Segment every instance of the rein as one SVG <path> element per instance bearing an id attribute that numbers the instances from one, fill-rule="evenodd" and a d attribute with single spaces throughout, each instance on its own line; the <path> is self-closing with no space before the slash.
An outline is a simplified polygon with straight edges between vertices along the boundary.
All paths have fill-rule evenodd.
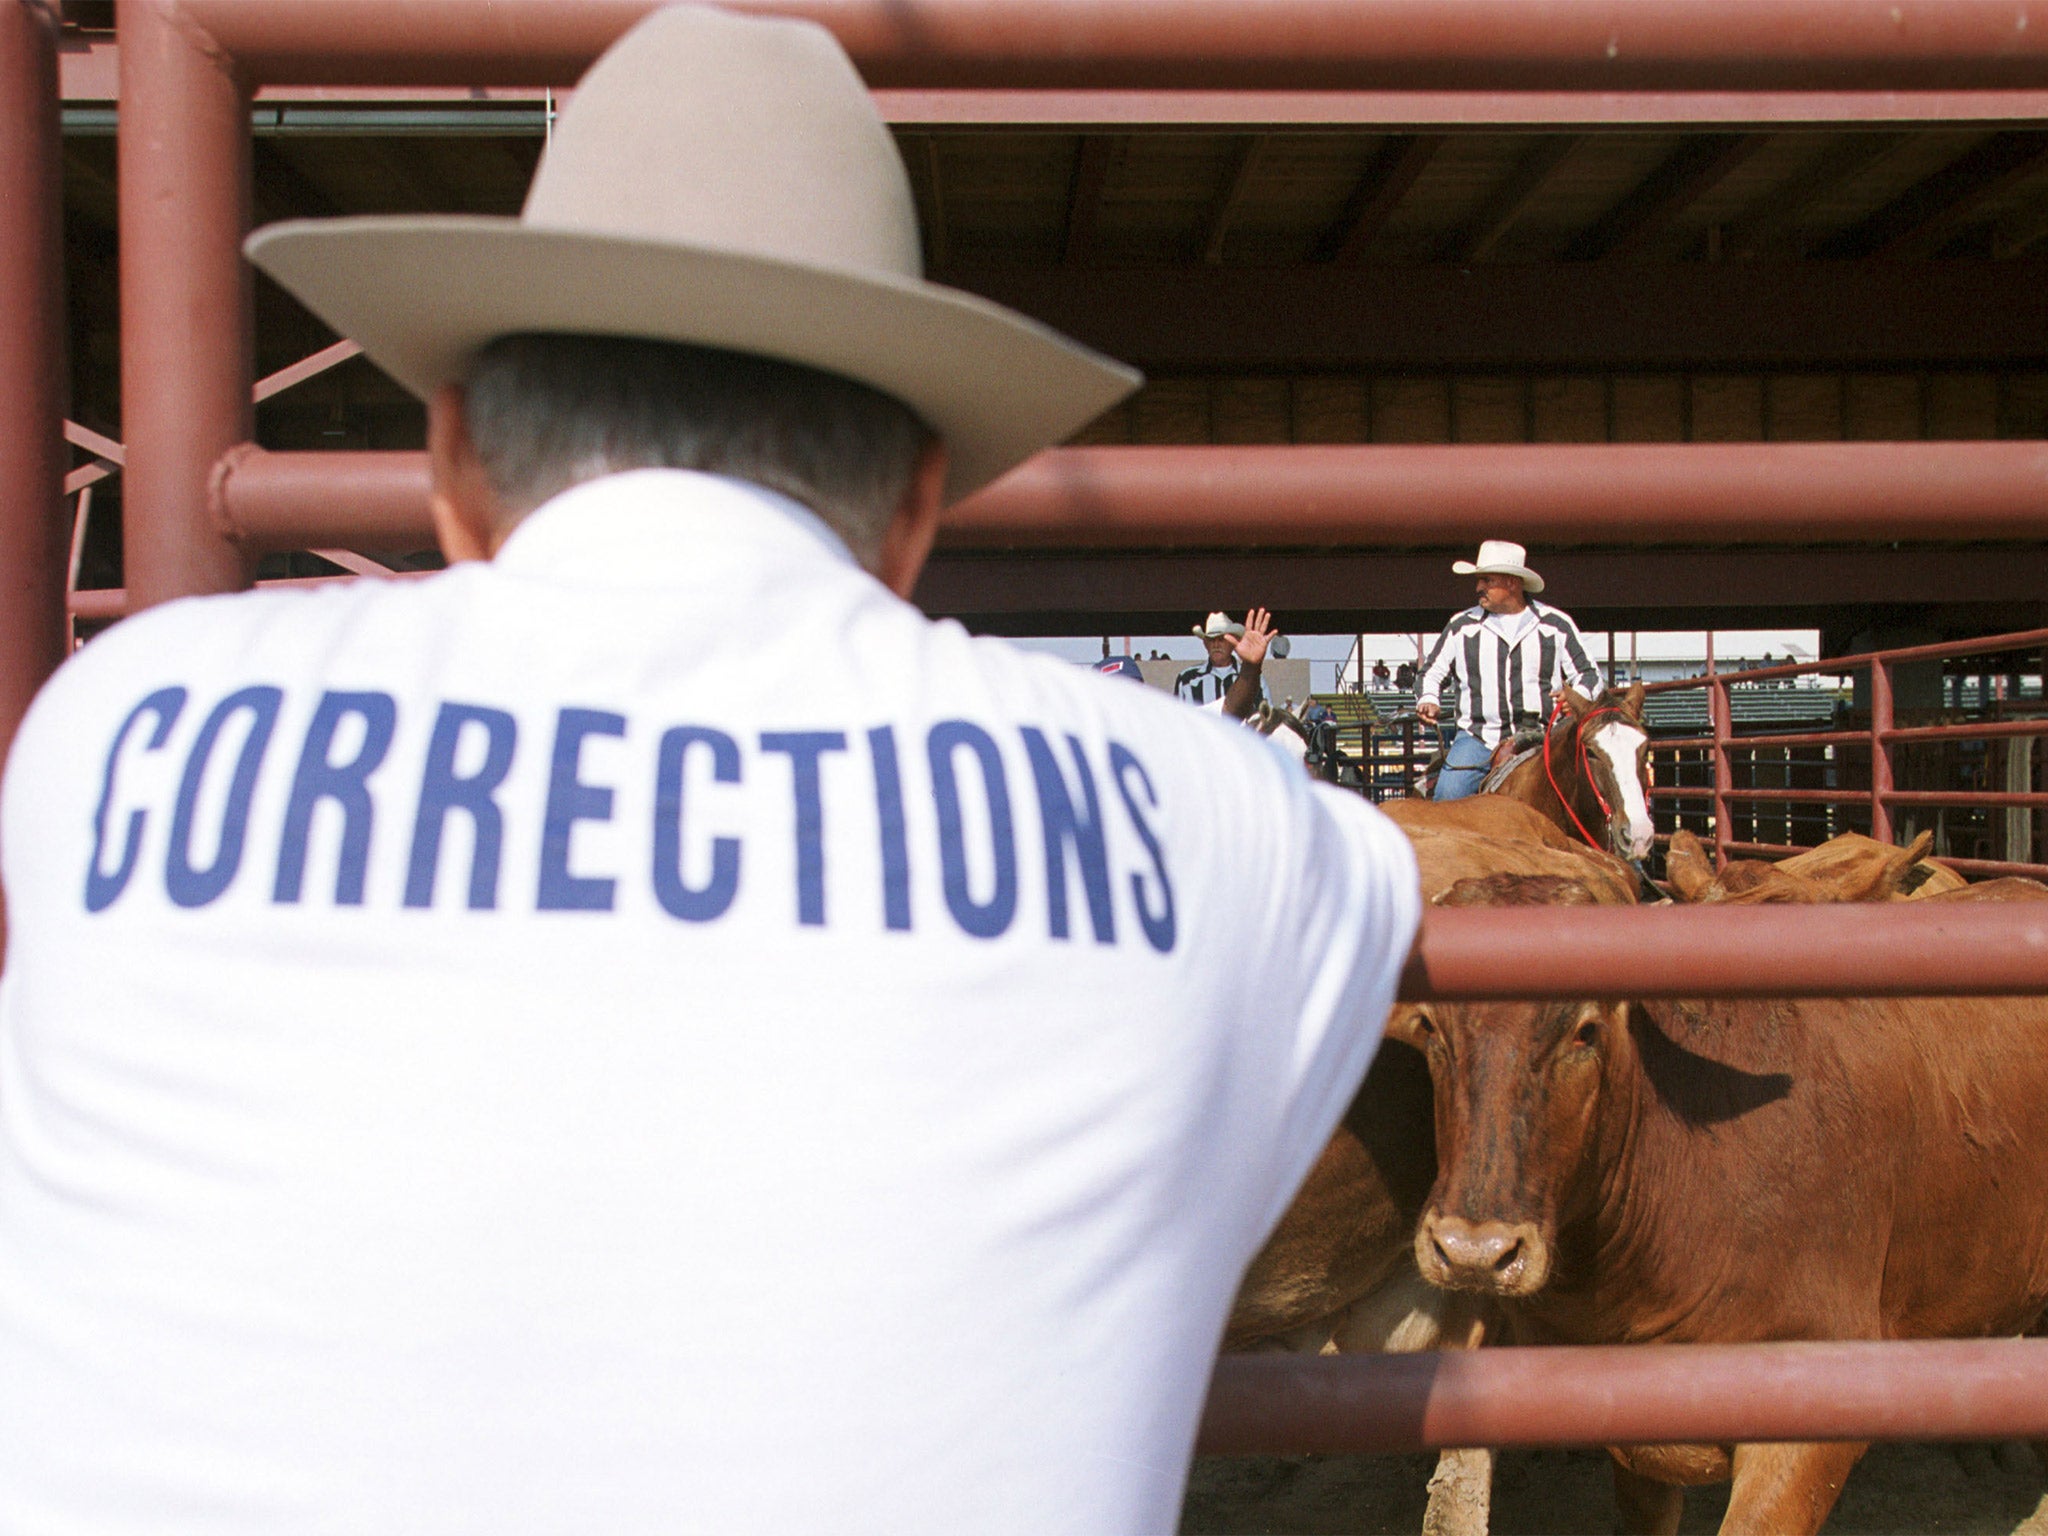
<path id="1" fill-rule="evenodd" d="M 1561 697 L 1555 704 L 1545 730 L 1542 755 L 1546 776 L 1559 801 L 1584 840 L 1596 849 L 1603 845 L 1587 829 L 1560 785 L 1553 769 L 1551 747 L 1551 730 L 1566 708 Z M 1586 723 L 1606 714 L 1623 714 L 1621 710 L 1612 705 L 1597 708 L 1578 718 L 1576 740 L 1578 769 L 1583 780 L 1592 790 L 1604 818 L 1611 822 L 1612 810 L 1588 764 L 1586 738 Z"/>

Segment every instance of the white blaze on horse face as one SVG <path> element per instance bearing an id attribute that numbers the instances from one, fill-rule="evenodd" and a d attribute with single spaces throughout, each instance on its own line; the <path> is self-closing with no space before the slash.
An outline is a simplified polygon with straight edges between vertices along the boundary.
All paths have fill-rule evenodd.
<path id="1" fill-rule="evenodd" d="M 1614 833 L 1625 828 L 1627 857 L 1639 859 L 1647 856 L 1654 843 L 1654 828 L 1643 787 L 1642 757 L 1647 745 L 1647 734 L 1637 727 L 1615 721 L 1602 725 L 1593 733 L 1590 744 L 1606 758 L 1620 792 L 1620 802 L 1612 810 L 1609 841 L 1617 853 L 1622 850 Z M 1611 825 L 1618 820 L 1624 828 Z"/>

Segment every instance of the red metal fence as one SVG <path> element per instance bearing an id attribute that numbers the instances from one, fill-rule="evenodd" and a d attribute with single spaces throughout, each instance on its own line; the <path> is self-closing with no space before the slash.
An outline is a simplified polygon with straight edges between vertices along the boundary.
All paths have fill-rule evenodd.
<path id="1" fill-rule="evenodd" d="M 2006 858 L 1988 859 L 1933 851 L 1965 874 L 2048 877 L 2048 865 L 2035 858 L 2034 812 L 2048 809 L 2048 794 L 2034 790 L 2033 742 L 2048 734 L 2048 700 L 2041 697 L 2048 630 L 2035 630 L 1726 673 L 1715 672 L 1710 655 L 1705 677 L 1647 684 L 1645 693 L 1666 695 L 1705 690 L 1710 730 L 1706 736 L 1655 739 L 1656 799 L 1681 813 L 1702 807 L 1717 855 L 1783 855 L 1845 830 L 1861 830 L 1886 843 L 1894 840 L 1901 810 L 2018 811 L 2005 828 Z M 1731 687 L 1861 676 L 1863 701 L 1840 712 L 1864 720 L 1821 731 L 1736 731 Z M 2001 767 L 2009 782 L 2004 789 L 1901 786 L 1899 750 L 1994 743 L 2026 743 Z M 1807 813 L 1816 834 L 1796 844 L 1789 836 L 1774 843 L 1736 837 L 1740 824 L 1766 806 L 1779 807 L 1788 828 L 1797 812 Z M 1936 694 L 1903 708 L 1899 702 L 1898 675 L 1910 667 L 1939 686 Z M 1965 709 L 1964 672 L 1955 666 L 1975 658 L 2002 658 L 1976 672 L 1975 709 Z M 1937 780 L 1959 779 L 1964 766 L 1951 755 L 1933 764 Z M 1766 772 L 1787 781 L 1776 786 L 1756 783 Z M 1956 682 L 1951 706 L 1948 682 Z"/>
<path id="2" fill-rule="evenodd" d="M 417 462 L 347 463 L 253 450 L 250 275 L 238 252 L 249 221 L 249 101 L 263 82 L 566 84 L 652 0 L 121 0 L 119 174 L 127 592 L 106 610 L 245 586 L 264 547 L 361 548 L 373 511 L 411 529 L 419 492 Z M 2008 0 L 1719 0 L 1622 7 L 1605 0 L 1392 0 L 1368 8 L 1340 0 L 1090 0 L 790 0 L 747 7 L 810 15 L 834 29 L 876 85 L 1143 90 L 1990 91 L 2048 87 L 2048 34 Z M 1638 545 L 1675 538 L 1744 538 L 2029 536 L 2048 524 L 2040 445 L 1976 443 L 1321 450 L 1093 450 L 1051 455 L 950 518 L 947 539 L 963 544 L 1189 544 L 1226 525 L 1235 544 L 1314 539 L 1368 545 L 1427 506 L 1447 537 L 1500 532 Z M 1909 1434 L 1930 1437 L 2048 1433 L 2048 1381 L 2039 1344 L 1779 1346 L 1741 1351 L 1554 1352 L 1387 1362 L 1226 1362 L 1211 1422 L 1212 1449 Z M 1811 910 L 1731 943 L 1748 913 L 1433 913 L 1410 982 L 1415 991 L 1483 997 L 1510 973 L 1525 996 L 1639 992 L 1682 983 L 1697 990 L 2048 990 L 2048 921 L 1998 909 L 1948 914 Z M 7 294 L 0 351 L 0 745 L 65 645 L 61 313 L 56 272 L 56 72 L 49 6 L 0 6 L 0 290 Z M 1883 692 L 1897 655 L 1873 668 L 1873 826 L 1915 800 L 1886 776 L 1887 751 L 1907 740 Z M 1712 739 L 1717 826 L 1756 791 L 1733 783 L 1724 680 Z"/>

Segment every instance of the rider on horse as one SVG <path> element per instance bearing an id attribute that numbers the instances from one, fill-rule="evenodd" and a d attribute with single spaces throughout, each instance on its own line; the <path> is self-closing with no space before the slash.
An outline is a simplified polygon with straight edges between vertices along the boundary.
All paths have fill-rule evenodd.
<path id="1" fill-rule="evenodd" d="M 1458 799 L 1478 791 L 1497 748 L 1523 730 L 1541 731 L 1549 704 L 1568 685 L 1597 698 L 1604 681 L 1572 619 L 1561 610 L 1533 600 L 1545 583 L 1527 564 L 1525 547 L 1506 540 L 1483 541 L 1476 562 L 1454 561 L 1453 572 L 1476 577 L 1477 605 L 1451 618 L 1430 653 L 1417 684 L 1416 716 L 1433 725 L 1439 718 L 1438 688 L 1450 677 L 1458 680 L 1457 730 L 1437 779 L 1435 799 Z"/>

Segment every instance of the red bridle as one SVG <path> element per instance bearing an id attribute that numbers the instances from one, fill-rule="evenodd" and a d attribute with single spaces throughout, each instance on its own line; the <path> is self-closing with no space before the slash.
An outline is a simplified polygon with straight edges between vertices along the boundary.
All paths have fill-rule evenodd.
<path id="1" fill-rule="evenodd" d="M 1624 711 L 1614 706 L 1602 706 L 1578 717 L 1576 738 L 1578 766 L 1582 778 L 1592 790 L 1604 818 L 1611 822 L 1612 810 L 1589 766 L 1586 741 L 1587 723 L 1606 714 L 1622 715 Z M 1565 702 L 1561 697 L 1555 704 L 1544 733 L 1543 759 L 1547 780 L 1580 834 L 1589 845 L 1599 849 L 1603 845 L 1586 828 L 1555 776 L 1551 754 L 1551 729 L 1565 709 Z"/>

